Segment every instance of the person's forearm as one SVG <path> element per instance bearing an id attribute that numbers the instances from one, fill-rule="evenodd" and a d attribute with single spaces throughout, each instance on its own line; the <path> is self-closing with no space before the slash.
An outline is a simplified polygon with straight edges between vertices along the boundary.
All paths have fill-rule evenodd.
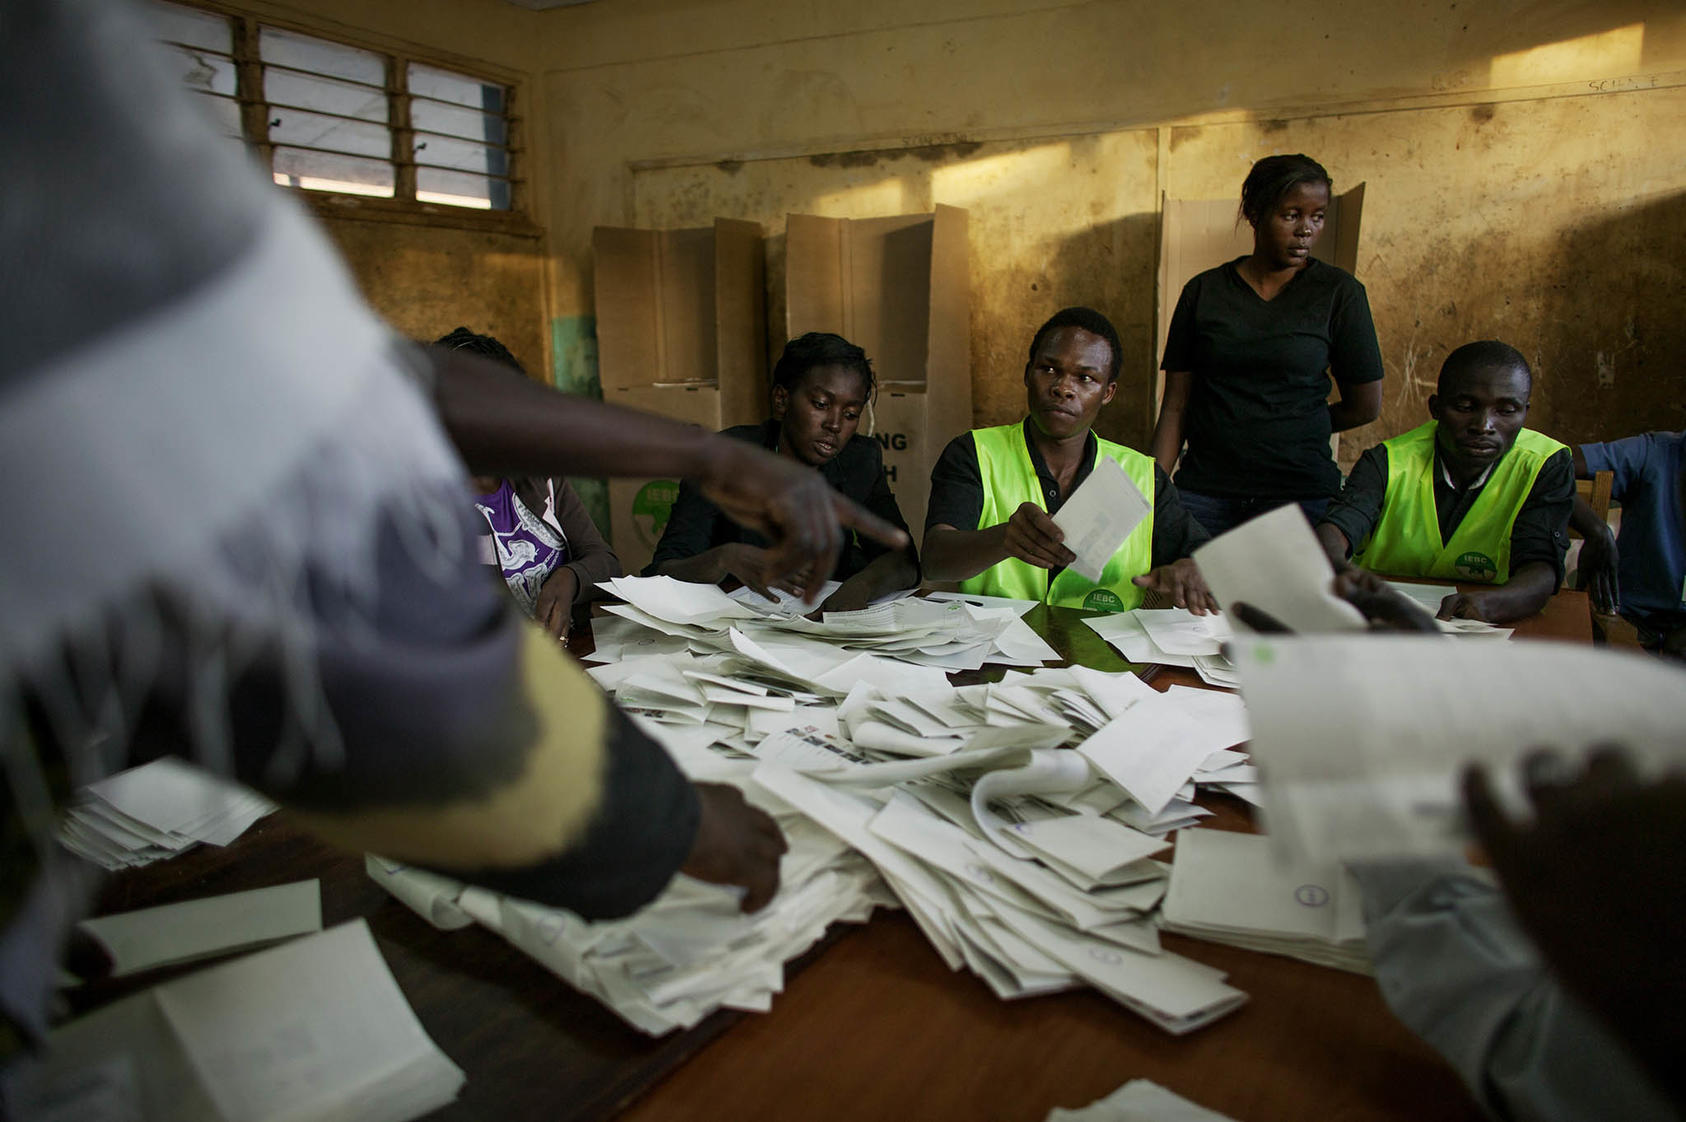
<path id="1" fill-rule="evenodd" d="M 920 569 L 907 552 L 892 551 L 882 554 L 842 583 L 833 595 L 834 599 L 845 598 L 851 602 L 868 604 L 884 595 L 914 587 L 920 581 Z"/>
<path id="2" fill-rule="evenodd" d="M 1500 624 L 1528 618 L 1541 611 L 1557 587 L 1557 578 L 1553 566 L 1543 561 L 1534 561 L 1523 565 L 1513 573 L 1505 585 L 1478 593 L 1482 617 L 1491 623 Z"/>
<path id="3" fill-rule="evenodd" d="M 516 475 L 653 476 L 700 478 L 709 475 L 727 439 L 701 428 L 559 392 L 512 376 L 506 370 L 461 351 L 430 351 L 436 367 L 435 404 L 445 429 L 469 468 L 475 473 Z"/>
<path id="4" fill-rule="evenodd" d="M 1002 523 L 984 530 L 964 531 L 950 527 L 934 527 L 927 531 L 923 544 L 922 561 L 924 579 L 941 582 L 965 580 L 975 576 L 1008 557 L 1006 539 L 1007 523 Z"/>
<path id="5" fill-rule="evenodd" d="M 1610 533 L 1608 524 L 1598 517 L 1585 500 L 1578 493 L 1573 500 L 1570 518 L 1570 526 L 1584 538 L 1601 537 Z"/>
<path id="6" fill-rule="evenodd" d="M 1172 473 L 1183 448 L 1185 411 L 1192 391 L 1192 373 L 1188 371 L 1166 371 L 1159 414 L 1151 440 L 1150 450 L 1159 468 L 1168 475 Z"/>
<path id="7" fill-rule="evenodd" d="M 1151 439 L 1151 452 L 1158 467 L 1168 475 L 1172 473 L 1182 449 L 1183 441 L 1183 412 L 1181 408 L 1173 408 L 1168 404 L 1162 408 Z"/>
<path id="8" fill-rule="evenodd" d="M 662 562 L 655 567 L 655 573 L 690 583 L 717 584 L 727 577 L 726 555 L 729 546 L 718 546 L 686 558 L 678 558 Z"/>
<path id="9" fill-rule="evenodd" d="M 1318 540 L 1329 557 L 1332 565 L 1338 570 L 1349 565 L 1351 546 L 1345 534 L 1332 524 L 1326 522 L 1317 524 L 1315 531 Z"/>
<path id="10" fill-rule="evenodd" d="M 1341 432 L 1375 421 L 1380 414 L 1382 402 L 1381 384 L 1380 380 L 1372 382 L 1339 386 L 1339 399 L 1328 406 L 1328 410 L 1332 432 Z"/>

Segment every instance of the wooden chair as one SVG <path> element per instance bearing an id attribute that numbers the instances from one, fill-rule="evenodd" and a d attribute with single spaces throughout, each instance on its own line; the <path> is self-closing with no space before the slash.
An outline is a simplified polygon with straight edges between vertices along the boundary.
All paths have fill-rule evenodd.
<path id="1" fill-rule="evenodd" d="M 1633 625 L 1618 615 L 1598 613 L 1589 603 L 1595 642 L 1621 646 L 1639 647 L 1638 633 Z M 1607 470 L 1596 473 L 1593 479 L 1576 481 L 1577 496 L 1585 502 L 1601 522 L 1608 523 L 1614 474 Z M 1587 584 L 1576 567 L 1575 586 L 1584 590 Z M 1580 539 L 1581 535 L 1571 528 L 1572 539 Z"/>
<path id="2" fill-rule="evenodd" d="M 1607 523 L 1613 484 L 1613 472 L 1607 470 L 1596 473 L 1592 480 L 1576 480 L 1576 494 L 1587 503 L 1599 520 Z M 1572 536 L 1580 537 L 1572 531 Z"/>

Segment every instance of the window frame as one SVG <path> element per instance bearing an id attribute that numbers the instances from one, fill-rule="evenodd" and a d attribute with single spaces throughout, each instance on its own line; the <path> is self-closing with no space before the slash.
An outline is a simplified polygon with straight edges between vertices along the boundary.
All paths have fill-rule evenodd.
<path id="1" fill-rule="evenodd" d="M 530 218 L 531 193 L 528 179 L 527 122 L 523 113 L 527 85 L 520 76 L 475 59 L 422 49 L 412 44 L 377 36 L 350 34 L 335 26 L 332 30 L 283 17 L 274 17 L 215 0 L 168 0 L 177 5 L 229 19 L 236 82 L 235 95 L 244 141 L 266 171 L 272 170 L 275 145 L 269 139 L 270 106 L 263 94 L 264 65 L 258 47 L 262 28 L 295 33 L 377 54 L 384 65 L 391 147 L 388 159 L 394 169 L 394 197 L 388 198 L 276 184 L 277 188 L 294 193 L 323 216 L 494 231 L 536 237 L 543 233 Z M 423 201 L 416 198 L 417 163 L 414 159 L 415 130 L 410 121 L 409 64 L 416 63 L 503 87 L 510 202 L 507 210 L 483 209 Z"/>

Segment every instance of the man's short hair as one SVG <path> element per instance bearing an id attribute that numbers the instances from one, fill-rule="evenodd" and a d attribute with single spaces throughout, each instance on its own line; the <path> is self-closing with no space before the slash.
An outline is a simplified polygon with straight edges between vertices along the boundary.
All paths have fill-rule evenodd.
<path id="1" fill-rule="evenodd" d="M 1515 348 L 1498 340 L 1482 340 L 1465 344 L 1453 350 L 1443 362 L 1437 379 L 1436 394 L 1445 395 L 1448 380 L 1485 369 L 1520 370 L 1527 379 L 1531 390 L 1532 372 L 1524 356 Z"/>
<path id="2" fill-rule="evenodd" d="M 1121 365 L 1121 344 L 1115 328 L 1103 314 L 1091 308 L 1078 306 L 1065 308 L 1056 313 L 1037 330 L 1030 345 L 1027 357 L 1027 366 L 1034 362 L 1040 347 L 1047 335 L 1060 328 L 1075 327 L 1103 338 L 1111 348 L 1111 361 L 1108 374 L 1108 383 L 1117 380 Z"/>

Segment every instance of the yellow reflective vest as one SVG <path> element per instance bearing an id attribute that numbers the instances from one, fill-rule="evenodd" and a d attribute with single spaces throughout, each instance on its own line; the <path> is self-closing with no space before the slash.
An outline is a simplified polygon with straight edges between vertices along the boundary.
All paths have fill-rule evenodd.
<path id="1" fill-rule="evenodd" d="M 1435 499 L 1435 435 L 1438 422 L 1433 421 L 1386 441 L 1388 473 L 1382 512 L 1368 540 L 1354 553 L 1354 563 L 1377 573 L 1502 584 L 1509 578 L 1512 527 L 1545 461 L 1566 446 L 1534 430 L 1521 429 L 1511 449 L 1495 464 L 1483 489 L 1448 541 L 1442 540 Z"/>
<path id="2" fill-rule="evenodd" d="M 1105 567 L 1098 584 L 1066 568 L 1050 579 L 1050 571 L 1010 557 L 960 584 L 963 592 L 1042 601 L 1050 604 L 1104 611 L 1122 611 L 1140 606 L 1144 591 L 1131 583 L 1133 578 L 1147 573 L 1152 566 L 1153 515 L 1151 511 L 1131 533 Z M 986 529 L 1007 521 L 1020 504 L 1032 502 L 1046 509 L 1042 488 L 1031 461 L 1022 422 L 973 431 L 983 492 L 983 503 L 976 529 Z M 1152 457 L 1098 437 L 1092 470 L 1104 455 L 1116 461 L 1151 504 L 1155 496 L 1154 461 Z"/>

